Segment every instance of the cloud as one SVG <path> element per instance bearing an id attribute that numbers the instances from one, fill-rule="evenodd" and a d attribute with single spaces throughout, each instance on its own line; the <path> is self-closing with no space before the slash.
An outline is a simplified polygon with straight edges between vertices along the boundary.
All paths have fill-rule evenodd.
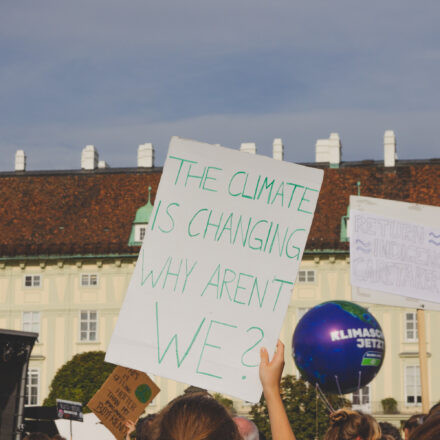
<path id="1" fill-rule="evenodd" d="M 397 136 L 397 152 L 400 159 L 412 159 L 438 157 L 438 145 L 427 140 L 434 139 L 437 133 L 436 124 L 440 116 L 440 112 L 424 113 L 416 112 L 384 113 L 368 111 L 354 112 L 348 109 L 316 112 L 265 114 L 259 115 L 211 115 L 167 122 L 145 123 L 128 123 L 124 121 L 107 126 L 98 126 L 91 124 L 87 127 L 76 127 L 57 125 L 38 126 L 28 137 L 20 135 L 20 130 L 17 126 L 15 136 L 20 142 L 0 145 L 0 170 L 13 170 L 13 159 L 16 148 L 24 148 L 28 157 L 28 169 L 80 169 L 81 149 L 88 144 L 94 144 L 97 148 L 101 158 L 114 167 L 136 166 L 137 145 L 147 142 L 153 142 L 156 152 L 156 165 L 163 165 L 170 138 L 175 135 L 239 149 L 241 142 L 257 142 L 257 153 L 271 156 L 273 138 L 282 137 L 285 147 L 285 159 L 294 162 L 314 162 L 315 146 L 317 138 L 327 138 L 331 131 L 339 132 L 343 146 L 342 160 L 348 161 L 370 159 L 383 160 L 383 135 L 385 130 L 394 129 Z"/>
<path id="2" fill-rule="evenodd" d="M 30 152 L 30 167 L 70 168 L 78 166 L 80 150 L 86 143 L 94 143 L 114 166 L 135 165 L 135 151 L 131 159 L 125 155 L 125 147 L 151 140 L 160 147 L 159 157 L 161 162 L 170 136 L 175 134 L 232 146 L 246 140 L 255 140 L 267 152 L 274 137 L 285 137 L 289 160 L 311 161 L 316 138 L 327 137 L 330 131 L 340 131 L 347 158 L 363 159 L 362 154 L 380 159 L 383 130 L 393 128 L 398 132 L 400 152 L 409 159 L 416 145 L 419 157 L 435 157 L 436 127 L 440 101 L 438 51 L 439 32 L 437 20 L 440 4 L 432 0 L 425 2 L 423 7 L 409 0 L 371 1 L 363 4 L 345 0 L 304 2 L 283 0 L 226 0 L 221 2 L 164 0 L 159 2 L 133 0 L 124 3 L 114 0 L 80 0 L 65 3 L 53 0 L 23 1 L 3 0 L 0 22 L 0 151 L 11 157 L 17 146 Z M 0 169 L 10 169 L 10 159 L 0 158 Z"/>
<path id="3" fill-rule="evenodd" d="M 423 8 L 409 0 L 371 1 L 367 3 L 357 3 L 347 0 L 301 2 L 285 0 L 275 0 L 269 3 L 264 0 L 225 0 L 221 2 L 165 0 L 158 2 L 135 0 L 123 3 L 118 0 L 79 0 L 67 3 L 48 0 L 16 2 L 12 0 L 4 0 L 2 4 L 1 33 L 4 37 L 18 41 L 31 41 L 49 48 L 68 46 L 70 50 L 108 48 L 102 55 L 132 48 L 150 47 L 159 49 L 202 47 L 223 51 L 235 48 L 239 51 L 244 49 L 277 47 L 281 44 L 303 48 L 323 50 L 340 47 L 342 41 L 345 47 L 364 47 L 377 49 L 378 44 L 389 46 L 402 41 L 418 43 L 428 30 L 435 30 L 439 5 L 433 0 L 425 2 Z"/>

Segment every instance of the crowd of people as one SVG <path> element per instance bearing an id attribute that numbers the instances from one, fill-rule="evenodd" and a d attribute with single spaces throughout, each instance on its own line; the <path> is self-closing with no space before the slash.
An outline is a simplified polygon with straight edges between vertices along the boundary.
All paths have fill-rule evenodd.
<path id="1" fill-rule="evenodd" d="M 227 409 L 206 392 L 196 392 L 182 395 L 172 401 L 156 415 L 149 415 L 136 423 L 127 421 L 127 440 L 135 436 L 136 440 L 265 440 L 253 422 L 243 417 L 232 417 Z M 267 349 L 262 348 L 259 373 L 268 410 L 272 436 L 272 440 L 297 440 L 287 417 L 281 396 L 280 383 L 284 365 L 284 345 L 279 341 L 273 358 L 270 362 Z M 390 423 L 378 423 L 371 415 L 343 407 L 329 415 L 329 427 L 324 436 L 324 440 L 402 440 L 399 430 Z M 418 414 L 410 417 L 403 427 L 404 440 L 440 440 L 440 403 L 433 406 L 428 414 Z M 51 440 L 48 436 L 35 433 L 27 436 L 24 440 Z"/>

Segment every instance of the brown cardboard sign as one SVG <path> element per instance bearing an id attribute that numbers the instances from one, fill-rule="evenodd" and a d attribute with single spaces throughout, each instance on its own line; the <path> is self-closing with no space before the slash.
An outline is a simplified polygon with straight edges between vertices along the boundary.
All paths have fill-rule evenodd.
<path id="1" fill-rule="evenodd" d="M 120 440 L 124 440 L 127 430 L 125 424 L 127 420 L 132 420 L 134 423 L 144 411 L 146 407 L 154 398 L 158 394 L 160 390 L 147 374 L 133 369 L 129 369 L 121 366 L 117 366 L 101 387 L 88 403 L 87 405 L 96 415 L 107 428 L 115 435 L 116 439 Z"/>

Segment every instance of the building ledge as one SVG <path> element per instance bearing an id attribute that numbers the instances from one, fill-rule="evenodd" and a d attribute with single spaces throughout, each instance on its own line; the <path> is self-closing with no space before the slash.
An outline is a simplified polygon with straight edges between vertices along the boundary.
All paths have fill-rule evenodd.
<path id="1" fill-rule="evenodd" d="M 402 358 L 418 358 L 419 356 L 419 352 L 401 352 L 400 354 L 399 352 L 399 357 Z M 427 353 L 427 356 L 428 358 L 431 357 L 431 353 Z"/>

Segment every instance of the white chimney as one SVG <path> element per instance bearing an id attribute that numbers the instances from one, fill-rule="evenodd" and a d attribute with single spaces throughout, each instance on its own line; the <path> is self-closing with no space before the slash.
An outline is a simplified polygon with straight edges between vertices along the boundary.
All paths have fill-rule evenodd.
<path id="1" fill-rule="evenodd" d="M 328 139 L 318 139 L 316 143 L 315 150 L 315 158 L 316 162 L 328 162 L 330 165 L 330 167 L 338 168 L 341 160 L 341 152 L 342 146 L 339 135 L 338 133 L 331 133 Z"/>
<path id="2" fill-rule="evenodd" d="M 396 147 L 396 138 L 395 134 L 393 130 L 386 130 L 384 134 L 384 167 L 395 167 L 395 162 L 397 158 Z"/>
<path id="3" fill-rule="evenodd" d="M 154 167 L 154 148 L 152 144 L 153 143 L 147 143 L 139 145 L 138 149 L 137 162 L 138 167 L 143 167 L 150 168 Z"/>
<path id="4" fill-rule="evenodd" d="M 82 150 L 81 161 L 81 168 L 87 170 L 92 170 L 96 169 L 98 165 L 99 155 L 94 145 L 88 145 Z"/>
<path id="5" fill-rule="evenodd" d="M 240 151 L 251 154 L 256 154 L 256 144 L 251 142 L 246 142 L 248 143 L 241 143 L 240 150 Z"/>
<path id="6" fill-rule="evenodd" d="M 273 142 L 273 157 L 274 159 L 282 161 L 284 158 L 284 148 L 283 143 L 281 138 L 275 138 Z"/>
<path id="7" fill-rule="evenodd" d="M 25 171 L 26 169 L 26 156 L 23 150 L 17 150 L 15 156 L 15 171 Z"/>
<path id="8" fill-rule="evenodd" d="M 101 169 L 109 168 L 109 166 L 106 161 L 102 160 L 99 160 L 98 164 L 98 168 Z"/>

